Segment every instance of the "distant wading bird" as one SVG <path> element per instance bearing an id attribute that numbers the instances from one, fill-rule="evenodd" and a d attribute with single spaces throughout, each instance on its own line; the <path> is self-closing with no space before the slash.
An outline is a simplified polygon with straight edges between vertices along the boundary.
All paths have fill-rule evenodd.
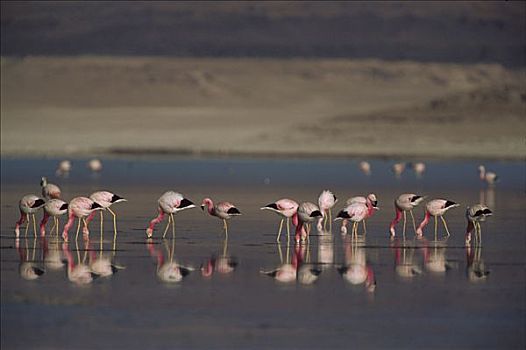
<path id="1" fill-rule="evenodd" d="M 409 212 L 411 216 L 415 234 L 416 232 L 416 225 L 413 213 L 413 209 L 421 203 L 426 197 L 419 196 L 415 194 L 402 194 L 394 201 L 395 207 L 396 216 L 393 220 L 390 225 L 390 230 L 391 238 L 395 238 L 395 225 L 397 225 L 401 218 L 402 212 L 404 217 L 403 226 L 403 236 L 405 240 L 406 222 L 406 212 Z"/>
<path id="2" fill-rule="evenodd" d="M 95 158 L 96 159 L 92 159 L 87 163 L 87 167 L 93 172 L 100 172 L 102 169 L 102 163 L 100 160 Z"/>
<path id="3" fill-rule="evenodd" d="M 450 234 L 446 222 L 443 216 L 449 209 L 454 208 L 459 206 L 459 204 L 448 200 L 442 199 L 436 199 L 429 201 L 426 205 L 425 215 L 424 219 L 420 224 L 416 231 L 418 237 L 423 237 L 423 228 L 429 223 L 430 216 L 434 216 L 435 230 L 435 241 L 437 241 L 437 217 L 440 217 L 449 238 Z"/>
<path id="4" fill-rule="evenodd" d="M 101 237 L 103 230 L 103 211 L 107 210 L 111 213 L 113 217 L 114 235 L 114 240 L 117 235 L 116 220 L 116 213 L 109 207 L 116 203 L 123 202 L 127 201 L 127 200 L 111 192 L 107 191 L 98 191 L 91 194 L 89 198 L 93 201 L 99 204 L 103 209 L 99 211 L 100 213 L 100 223 Z M 95 212 L 92 212 L 87 219 L 88 225 L 92 221 L 95 214 Z"/>
<path id="5" fill-rule="evenodd" d="M 478 167 L 480 180 L 485 182 L 489 185 L 491 186 L 495 184 L 498 180 L 498 176 L 493 172 L 486 172 L 485 166 L 481 165 Z"/>
<path id="6" fill-rule="evenodd" d="M 369 175 L 371 174 L 371 167 L 370 163 L 366 161 L 363 161 L 359 163 L 359 168 L 362 172 L 363 173 L 368 176 Z"/>
<path id="7" fill-rule="evenodd" d="M 286 218 L 287 232 L 287 242 L 290 238 L 290 231 L 289 220 L 297 211 L 299 204 L 293 200 L 284 198 L 260 208 L 262 210 L 268 210 L 272 211 L 276 213 L 282 217 L 280 224 L 276 241 L 279 242 L 283 224 L 283 222 Z"/>
<path id="8" fill-rule="evenodd" d="M 325 190 L 319 195 L 318 202 L 319 209 L 322 214 L 322 218 L 319 219 L 318 229 L 321 230 L 326 226 L 327 220 L 331 220 L 329 221 L 332 222 L 332 215 L 331 210 L 337 202 L 338 200 L 336 196 L 329 190 Z M 323 221 L 323 228 L 321 224 L 322 219 Z M 328 218 L 326 217 L 328 213 Z"/>
<path id="9" fill-rule="evenodd" d="M 467 207 L 466 216 L 468 223 L 466 230 L 465 239 L 465 243 L 468 247 L 471 242 L 471 234 L 475 229 L 475 244 L 480 246 L 481 238 L 481 231 L 480 222 L 485 221 L 487 217 L 492 216 L 492 211 L 486 206 L 482 204 L 476 204 L 470 207 Z"/>
<path id="10" fill-rule="evenodd" d="M 61 192 L 60 188 L 56 185 L 51 183 L 48 183 L 48 181 L 46 177 L 42 177 L 41 179 L 42 195 L 46 200 L 53 199 L 60 199 L 61 197 Z"/>
<path id="11" fill-rule="evenodd" d="M 173 224 L 172 229 L 172 233 L 175 238 L 175 223 L 174 216 L 177 212 L 195 207 L 194 203 L 187 199 L 181 194 L 177 192 L 171 191 L 166 191 L 158 200 L 158 209 L 159 213 L 157 217 L 150 221 L 149 226 L 146 230 L 147 237 L 151 238 L 153 235 L 154 226 L 163 220 L 165 214 L 168 214 L 168 223 L 165 229 L 163 235 L 164 239 L 170 224 Z"/>
<path id="12" fill-rule="evenodd" d="M 72 167 L 71 162 L 68 160 L 64 160 L 60 162 L 56 170 L 56 175 L 59 176 L 63 176 L 67 177 Z"/>
<path id="13" fill-rule="evenodd" d="M 413 169 L 415 172 L 417 178 L 420 178 L 423 174 L 425 171 L 426 167 L 425 163 L 421 162 L 411 164 L 413 165 Z"/>
<path id="14" fill-rule="evenodd" d="M 68 203 L 60 199 L 51 199 L 45 203 L 44 208 L 44 214 L 40 224 L 40 232 L 41 236 L 45 236 L 45 226 L 49 218 L 52 217 L 54 224 L 50 230 L 50 234 L 55 228 L 58 237 L 59 225 L 59 221 L 58 217 L 59 217 L 67 213 L 68 209 Z"/>
<path id="15" fill-rule="evenodd" d="M 29 224 L 31 216 L 33 220 L 34 231 L 34 235 L 37 235 L 35 214 L 45 203 L 45 201 L 37 196 L 32 194 L 24 196 L 19 202 L 20 218 L 16 223 L 15 228 L 15 233 L 16 237 L 19 237 L 19 231 L 20 225 L 24 223 L 27 219 L 28 224 L 26 226 L 25 235 L 27 235 Z"/>
<path id="16" fill-rule="evenodd" d="M 86 197 L 76 197 L 71 200 L 68 205 L 68 221 L 64 227 L 62 235 L 64 241 L 68 242 L 68 234 L 69 230 L 73 224 L 75 217 L 78 218 L 78 225 L 76 233 L 76 239 L 78 239 L 78 234 L 80 229 L 81 221 L 84 223 L 83 232 L 84 235 L 89 235 L 88 223 L 86 222 L 86 218 L 93 212 L 97 210 L 102 210 L 101 205 Z"/>
<path id="17" fill-rule="evenodd" d="M 204 212 L 206 206 L 209 215 L 217 217 L 223 221 L 223 226 L 225 233 L 226 238 L 228 238 L 228 229 L 227 220 L 235 216 L 241 215 L 241 213 L 232 203 L 226 202 L 220 202 L 214 205 L 213 201 L 209 197 L 202 200 L 201 208 Z"/>

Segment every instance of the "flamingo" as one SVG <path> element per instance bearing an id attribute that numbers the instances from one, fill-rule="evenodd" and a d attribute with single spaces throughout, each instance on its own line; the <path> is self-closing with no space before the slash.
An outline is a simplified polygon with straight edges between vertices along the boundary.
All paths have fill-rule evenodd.
<path id="1" fill-rule="evenodd" d="M 353 225 L 352 230 L 353 237 L 358 237 L 357 228 L 357 224 L 362 221 L 366 219 L 370 214 L 371 216 L 374 209 L 374 207 L 369 203 L 366 205 L 362 203 L 354 203 L 349 205 L 338 213 L 336 220 L 340 219 L 353 221 Z M 341 230 L 341 234 L 347 234 L 347 229 L 346 224 L 342 223 Z"/>
<path id="2" fill-rule="evenodd" d="M 276 241 L 279 242 L 283 224 L 283 222 L 286 218 L 287 230 L 287 235 L 288 241 L 290 237 L 290 233 L 289 220 L 297 211 L 299 204 L 295 201 L 287 198 L 283 198 L 267 205 L 259 209 L 268 210 L 272 211 L 283 217 L 282 218 L 280 224 Z"/>
<path id="3" fill-rule="evenodd" d="M 209 215 L 217 217 L 223 221 L 223 226 L 225 233 L 225 235 L 228 239 L 228 229 L 227 220 L 235 216 L 241 215 L 241 213 L 232 203 L 228 202 L 220 202 L 214 205 L 213 201 L 209 198 L 204 198 L 201 205 L 201 209 L 204 211 L 206 205 L 208 211 Z"/>
<path id="4" fill-rule="evenodd" d="M 146 230 L 147 237 L 150 238 L 153 236 L 153 232 L 155 225 L 162 221 L 165 214 L 168 214 L 168 223 L 165 229 L 163 235 L 164 239 L 170 224 L 173 224 L 172 229 L 173 236 L 175 237 L 175 221 L 173 215 L 180 211 L 187 209 L 193 208 L 195 207 L 194 203 L 187 199 L 181 194 L 177 192 L 171 191 L 166 191 L 158 200 L 159 205 L 158 209 L 159 213 L 157 217 L 150 221 L 149 226 Z"/>
<path id="5" fill-rule="evenodd" d="M 68 233 L 76 217 L 78 218 L 78 225 L 76 233 L 76 239 L 78 238 L 78 234 L 80 229 L 81 219 L 84 223 L 83 232 L 84 235 L 89 235 L 88 224 L 85 219 L 93 212 L 97 210 L 103 210 L 102 206 L 95 202 L 89 198 L 85 197 L 75 197 L 69 202 L 68 207 L 68 221 L 64 227 L 62 235 L 64 241 L 68 242 Z"/>
<path id="6" fill-rule="evenodd" d="M 92 272 L 97 275 L 101 277 L 109 277 L 111 276 L 120 270 L 125 269 L 125 267 L 120 265 L 114 264 L 111 258 L 102 254 L 103 245 L 101 241 L 98 256 L 94 249 L 90 249 L 89 243 L 91 242 L 87 241 L 87 246 L 89 253 L 89 267 Z"/>
<path id="7" fill-rule="evenodd" d="M 366 234 L 366 226 L 365 221 L 374 214 L 374 210 L 379 210 L 378 205 L 377 207 L 378 201 L 376 195 L 373 193 L 367 194 L 367 197 L 361 196 L 357 196 L 349 198 L 346 202 L 347 207 L 353 204 L 362 204 L 368 207 L 374 208 L 368 211 L 365 218 L 362 221 L 363 226 L 364 230 L 364 234 Z M 342 223 L 341 230 L 342 233 L 347 233 L 347 229 L 346 226 L 348 222 L 348 218 L 338 218 L 342 219 Z"/>
<path id="8" fill-rule="evenodd" d="M 20 225 L 24 223 L 27 219 L 28 223 L 26 226 L 25 235 L 27 235 L 27 233 L 31 216 L 33 220 L 34 233 L 35 237 L 37 235 L 35 213 L 45 204 L 44 200 L 33 194 L 28 194 L 23 197 L 19 202 L 20 218 L 16 223 L 15 228 L 15 233 L 16 237 L 19 237 L 20 230 L 19 232 Z"/>
<path id="9" fill-rule="evenodd" d="M 102 162 L 98 159 L 95 158 L 88 161 L 87 166 L 92 172 L 100 172 L 102 169 Z"/>
<path id="10" fill-rule="evenodd" d="M 403 236 L 405 241 L 406 217 L 406 212 L 409 212 L 411 216 L 415 233 L 416 233 L 416 225 L 413 213 L 413 209 L 421 203 L 424 199 L 426 198 L 412 193 L 407 194 L 402 194 L 394 201 L 395 207 L 396 216 L 393 220 L 390 225 L 391 238 L 395 238 L 395 225 L 397 225 L 401 218 L 401 214 L 403 213 L 404 220 L 403 225 Z"/>
<path id="11" fill-rule="evenodd" d="M 474 229 L 475 231 L 475 242 L 480 245 L 481 238 L 481 231 L 480 222 L 485 221 L 487 217 L 491 216 L 493 214 L 491 210 L 486 206 L 482 204 L 476 204 L 470 207 L 467 207 L 466 216 L 468 223 L 466 230 L 465 240 L 466 246 L 469 246 L 471 242 L 471 234 Z"/>
<path id="12" fill-rule="evenodd" d="M 310 228 L 310 223 L 314 222 L 317 218 L 321 218 L 322 214 L 319 208 L 314 203 L 308 202 L 304 202 L 299 205 L 297 213 L 293 218 L 293 223 L 296 227 L 296 231 L 295 238 L 296 243 L 303 242 L 308 239 Z M 306 225 L 308 227 L 308 231 L 304 230 Z"/>
<path id="13" fill-rule="evenodd" d="M 232 273 L 237 268 L 238 262 L 236 258 L 229 255 L 228 252 L 228 241 L 226 238 L 223 243 L 223 247 L 222 251 L 218 254 L 213 255 L 202 264 L 200 269 L 202 277 L 211 277 L 215 271 L 219 273 L 224 275 Z"/>
<path id="14" fill-rule="evenodd" d="M 418 178 L 420 178 L 422 176 L 426 169 L 426 167 L 425 163 L 421 162 L 416 162 L 418 163 L 413 163 L 413 170 L 414 170 L 417 177 Z"/>
<path id="15" fill-rule="evenodd" d="M 325 227 L 327 220 L 327 212 L 330 221 L 332 222 L 332 217 L 331 210 L 338 201 L 336 196 L 332 192 L 328 190 L 324 190 L 319 196 L 318 201 L 319 210 L 320 210 L 322 214 L 322 218 L 319 219 L 318 230 L 322 230 L 321 222 L 324 217 L 324 222 L 323 227 Z"/>
<path id="16" fill-rule="evenodd" d="M 46 177 L 42 177 L 41 179 L 42 195 L 46 200 L 53 199 L 60 199 L 61 195 L 61 190 L 57 185 L 50 183 L 48 183 L 48 181 Z"/>
<path id="17" fill-rule="evenodd" d="M 401 175 L 404 171 L 406 167 L 406 164 L 402 162 L 401 163 L 397 163 L 393 164 L 392 169 L 393 173 L 395 174 L 396 178 L 400 178 Z"/>
<path id="18" fill-rule="evenodd" d="M 493 186 L 498 180 L 498 176 L 493 172 L 486 172 L 485 166 L 481 165 L 480 165 L 478 169 L 479 171 L 479 176 L 481 181 L 485 181 L 488 185 Z"/>
<path id="19" fill-rule="evenodd" d="M 370 163 L 366 161 L 363 161 L 359 163 L 359 169 L 367 176 L 371 174 L 371 167 Z"/>
<path id="20" fill-rule="evenodd" d="M 423 237 L 423 228 L 429 223 L 430 216 L 434 216 L 435 228 L 435 241 L 437 241 L 437 217 L 440 217 L 449 238 L 450 234 L 446 222 L 443 216 L 449 209 L 454 208 L 459 206 L 459 204 L 448 200 L 442 199 L 435 199 L 430 201 L 426 204 L 425 217 L 423 221 L 420 224 L 416 231 L 418 237 Z"/>
<path id="21" fill-rule="evenodd" d="M 53 226 L 50 231 L 51 233 L 56 227 L 56 232 L 58 237 L 59 221 L 58 217 L 63 215 L 67 213 L 68 207 L 68 203 L 60 199 L 50 199 L 44 206 L 44 215 L 41 221 L 40 226 L 40 232 L 41 236 L 45 236 L 45 226 L 49 218 L 49 217 L 53 217 L 53 222 L 54 222 Z"/>
<path id="22" fill-rule="evenodd" d="M 103 209 L 99 211 L 100 213 L 101 240 L 102 239 L 103 225 L 103 211 L 107 210 L 111 213 L 113 217 L 114 233 L 114 240 L 117 235 L 116 220 L 116 213 L 109 207 L 116 203 L 123 202 L 127 201 L 127 200 L 111 192 L 107 191 L 98 191 L 91 194 L 89 198 L 93 201 L 99 204 Z M 93 219 L 96 212 L 92 212 L 87 219 L 88 225 Z"/>
<path id="23" fill-rule="evenodd" d="M 280 265 L 275 269 L 271 271 L 259 271 L 261 273 L 274 278 L 277 281 L 283 283 L 289 283 L 297 281 L 302 284 L 313 284 L 318 278 L 322 271 L 320 269 L 314 268 L 308 264 L 304 264 L 306 250 L 308 249 L 306 245 L 295 245 L 292 258 L 289 260 L 289 255 L 290 246 L 287 245 L 286 259 L 284 263 L 280 245 L 278 245 L 278 249 L 280 256 Z"/>
<path id="24" fill-rule="evenodd" d="M 69 173 L 72 167 L 71 162 L 68 160 L 62 160 L 58 165 L 56 171 L 56 175 L 59 176 L 67 176 Z"/>

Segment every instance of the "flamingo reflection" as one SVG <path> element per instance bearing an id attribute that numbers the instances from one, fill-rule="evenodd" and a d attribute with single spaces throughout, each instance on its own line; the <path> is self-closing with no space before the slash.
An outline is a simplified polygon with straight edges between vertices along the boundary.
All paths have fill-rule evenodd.
<path id="1" fill-rule="evenodd" d="M 19 273 L 21 277 L 25 280 L 36 280 L 46 272 L 43 267 L 39 266 L 38 262 L 35 260 L 36 256 L 37 244 L 37 239 L 38 238 L 34 237 L 32 247 L 30 248 L 27 237 L 24 239 L 25 247 L 20 246 L 20 239 L 18 238 L 15 239 L 15 246 L 18 251 L 20 259 L 19 269 Z M 30 258 L 30 249 L 32 253 Z"/>
<path id="2" fill-rule="evenodd" d="M 156 249 L 152 239 L 147 239 L 147 248 L 151 256 L 155 258 L 157 263 L 156 274 L 158 278 L 161 282 L 172 283 L 176 283 L 182 281 L 182 279 L 190 274 L 194 269 L 194 268 L 181 265 L 175 261 L 174 257 L 175 253 L 175 239 L 171 239 L 171 245 L 169 248 L 167 240 L 163 240 L 163 245 L 166 251 L 168 259 L 165 259 L 165 255 L 161 249 Z"/>
<path id="3" fill-rule="evenodd" d="M 64 263 L 62 251 L 59 244 L 61 241 L 57 231 L 57 235 L 50 238 L 48 242 L 48 237 L 41 237 L 42 246 L 44 258 L 44 263 L 45 267 L 51 270 L 59 270 L 63 268 L 65 264 Z"/>
<path id="4" fill-rule="evenodd" d="M 229 255 L 228 252 L 228 239 L 224 239 L 223 244 L 222 250 L 218 255 L 214 254 L 201 265 L 201 273 L 203 277 L 210 277 L 216 272 L 223 275 L 227 275 L 233 273 L 237 266 L 238 266 L 238 262 L 236 258 Z"/>
<path id="5" fill-rule="evenodd" d="M 349 236 L 345 236 L 343 245 L 345 257 L 345 265 L 339 268 L 339 272 L 346 281 L 353 285 L 359 285 L 364 284 L 366 291 L 371 293 L 375 291 L 376 287 L 376 281 L 373 269 L 367 262 L 366 256 L 365 239 L 353 239 Z"/>
<path id="6" fill-rule="evenodd" d="M 322 270 L 327 268 L 333 266 L 334 262 L 334 243 L 333 236 L 330 231 L 321 231 L 319 236 L 318 243 L 318 264 Z"/>
<path id="7" fill-rule="evenodd" d="M 467 246 L 466 251 L 467 267 L 466 271 L 469 282 L 474 282 L 485 281 L 490 272 L 485 265 L 485 264 L 481 257 L 482 246 L 475 246 L 473 249 L 471 246 Z"/>
<path id="8" fill-rule="evenodd" d="M 89 254 L 89 266 L 92 272 L 97 275 L 101 277 L 107 277 L 111 276 L 120 270 L 125 269 L 125 267 L 114 263 L 113 260 L 115 253 L 115 238 L 114 236 L 113 249 L 112 254 L 103 254 L 103 240 L 100 241 L 99 250 L 98 255 L 96 251 L 90 248 L 90 241 L 86 242 L 88 248 Z"/>
<path id="9" fill-rule="evenodd" d="M 410 247 L 404 239 L 401 243 L 400 239 L 397 238 L 392 242 L 391 247 L 393 248 L 395 255 L 395 270 L 398 276 L 404 278 L 412 278 L 422 273 L 421 268 L 414 262 L 415 247 Z"/>
<path id="10" fill-rule="evenodd" d="M 426 240 L 422 242 L 422 248 L 424 260 L 424 265 L 426 270 L 432 273 L 440 274 L 444 274 L 453 268 L 452 264 L 448 262 L 446 257 L 447 245 L 445 241 L 438 241 L 432 242 L 433 247 L 429 247 L 429 241 Z"/>
<path id="11" fill-rule="evenodd" d="M 79 250 L 78 240 L 75 240 L 75 246 L 77 254 L 77 258 L 76 261 L 69 247 L 69 243 L 65 241 L 62 245 L 62 250 L 66 258 L 67 262 L 67 276 L 70 281 L 75 284 L 81 286 L 90 284 L 97 276 L 86 263 L 87 253 L 87 245 L 84 245 L 84 254 L 81 260 L 80 248 Z"/>
<path id="12" fill-rule="evenodd" d="M 278 251 L 280 258 L 280 264 L 276 269 L 269 271 L 261 271 L 261 273 L 274 278 L 277 282 L 287 283 L 298 282 L 301 284 L 313 284 L 319 277 L 321 270 L 313 266 L 310 262 L 309 248 L 307 244 L 296 244 L 294 247 L 293 256 L 289 260 L 290 254 L 290 245 L 287 243 L 285 262 L 283 259 L 282 249 L 280 244 L 278 244 Z"/>

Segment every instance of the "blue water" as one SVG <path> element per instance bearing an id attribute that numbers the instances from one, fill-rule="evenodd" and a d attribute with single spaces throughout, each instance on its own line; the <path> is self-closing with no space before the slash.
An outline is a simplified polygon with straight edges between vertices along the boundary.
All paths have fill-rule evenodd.
<path id="1" fill-rule="evenodd" d="M 390 170 L 393 160 L 372 160 L 372 176 L 363 175 L 358 168 L 359 159 L 249 159 L 169 157 L 135 159 L 131 158 L 102 158 L 104 169 L 100 174 L 92 175 L 85 166 L 87 159 L 72 159 L 73 169 L 67 178 L 54 176 L 59 159 L 2 159 L 0 248 L 1 256 L 1 349 L 89 349 L 112 348 L 141 349 L 277 348 L 338 349 L 358 348 L 405 349 L 525 348 L 526 344 L 526 289 L 525 168 L 523 162 L 483 162 L 487 169 L 496 172 L 502 180 L 493 188 L 479 182 L 477 168 L 481 161 L 426 161 L 427 170 L 420 179 L 408 168 L 398 180 Z M 41 175 L 61 186 L 66 199 L 107 188 L 129 199 L 116 205 L 119 235 L 113 243 L 111 218 L 106 216 L 101 250 L 98 216 L 92 224 L 89 245 L 81 239 L 65 245 L 49 236 L 46 241 L 33 238 L 31 228 L 27 237 L 15 241 L 13 228 L 18 216 L 17 200 L 26 193 L 40 193 L 39 183 Z M 285 230 L 279 245 L 275 241 L 279 217 L 258 208 L 283 196 L 315 202 L 320 191 L 328 187 L 340 198 L 333 215 L 348 196 L 375 192 L 381 209 L 368 221 L 366 243 L 351 243 L 339 234 L 339 224 L 335 223 L 331 234 L 319 234 L 314 227 L 308 247 L 287 246 Z M 408 222 L 408 239 L 405 244 L 400 238 L 401 223 L 397 226 L 398 239 L 390 242 L 387 228 L 394 215 L 393 200 L 398 194 L 408 191 L 453 200 L 462 205 L 445 214 L 452 236 L 438 243 L 433 242 L 433 223 L 426 228 L 424 241 L 413 241 L 412 223 Z M 234 202 L 244 215 L 230 220 L 229 240 L 225 242 L 220 221 L 195 208 L 176 214 L 176 239 L 160 240 L 166 220 L 156 228 L 152 242 L 145 239 L 145 227 L 156 214 L 156 199 L 167 189 L 179 190 L 198 205 L 204 196 Z M 94 253 L 109 257 L 114 264 L 125 268 L 108 277 L 99 277 L 84 286 L 71 281 L 60 262 L 68 250 L 76 264 Z M 465 206 L 484 200 L 496 214 L 482 225 L 482 247 L 464 247 Z M 281 282 L 266 273 L 296 259 L 302 267 L 321 273 L 311 285 L 298 278 L 290 282 Z M 176 263 L 195 269 L 178 283 L 167 283 L 158 276 L 160 261 L 167 262 L 172 251 Z M 372 277 L 354 285 L 341 273 L 352 266 L 365 267 Z M 46 272 L 35 280 L 25 280 L 20 269 L 25 259 Z M 224 255 L 237 263 L 232 269 L 221 270 L 217 259 Z M 53 268 L 43 259 L 56 254 L 60 266 Z M 414 211 L 418 222 L 423 218 L 422 206 Z M 408 266 L 413 273 L 404 275 Z M 439 226 L 441 239 L 445 231 Z"/>

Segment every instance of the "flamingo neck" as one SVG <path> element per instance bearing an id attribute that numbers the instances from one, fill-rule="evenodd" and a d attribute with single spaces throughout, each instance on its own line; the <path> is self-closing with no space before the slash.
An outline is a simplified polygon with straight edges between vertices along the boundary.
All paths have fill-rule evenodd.
<path id="1" fill-rule="evenodd" d="M 164 216 L 165 215 L 163 210 L 161 209 L 163 208 L 159 208 L 159 213 L 157 217 L 150 221 L 149 228 L 149 229 L 153 231 L 155 225 L 163 220 Z"/>
<path id="2" fill-rule="evenodd" d="M 204 201 L 205 205 L 207 206 L 207 210 L 210 215 L 214 215 L 214 206 L 212 200 L 208 198 L 207 197 Z"/>
<path id="3" fill-rule="evenodd" d="M 292 224 L 297 227 L 299 223 L 299 220 L 298 215 L 296 212 L 292 217 Z"/>
<path id="4" fill-rule="evenodd" d="M 390 229 L 392 230 L 396 224 L 400 221 L 402 212 L 399 208 L 395 206 L 395 210 L 396 214 L 395 218 L 393 220 L 390 225 Z"/>
<path id="5" fill-rule="evenodd" d="M 63 231 L 63 235 L 66 234 L 66 238 L 69 231 L 69 230 L 73 224 L 75 219 L 75 216 L 73 212 L 70 212 L 69 217 L 68 215 L 68 220 L 64 227 Z"/>
<path id="6" fill-rule="evenodd" d="M 428 223 L 430 219 L 430 215 L 429 211 L 426 210 L 424 219 L 419 226 L 417 230 L 419 232 L 421 232 L 423 229 Z"/>
<path id="7" fill-rule="evenodd" d="M 466 230 L 466 234 L 468 234 L 472 232 L 474 228 L 474 226 L 473 222 L 468 220 L 468 224 Z"/>
<path id="8" fill-rule="evenodd" d="M 40 224 L 40 232 L 42 236 L 45 235 L 45 226 L 47 223 L 49 218 L 49 214 L 45 211 L 44 210 L 44 214 Z"/>

